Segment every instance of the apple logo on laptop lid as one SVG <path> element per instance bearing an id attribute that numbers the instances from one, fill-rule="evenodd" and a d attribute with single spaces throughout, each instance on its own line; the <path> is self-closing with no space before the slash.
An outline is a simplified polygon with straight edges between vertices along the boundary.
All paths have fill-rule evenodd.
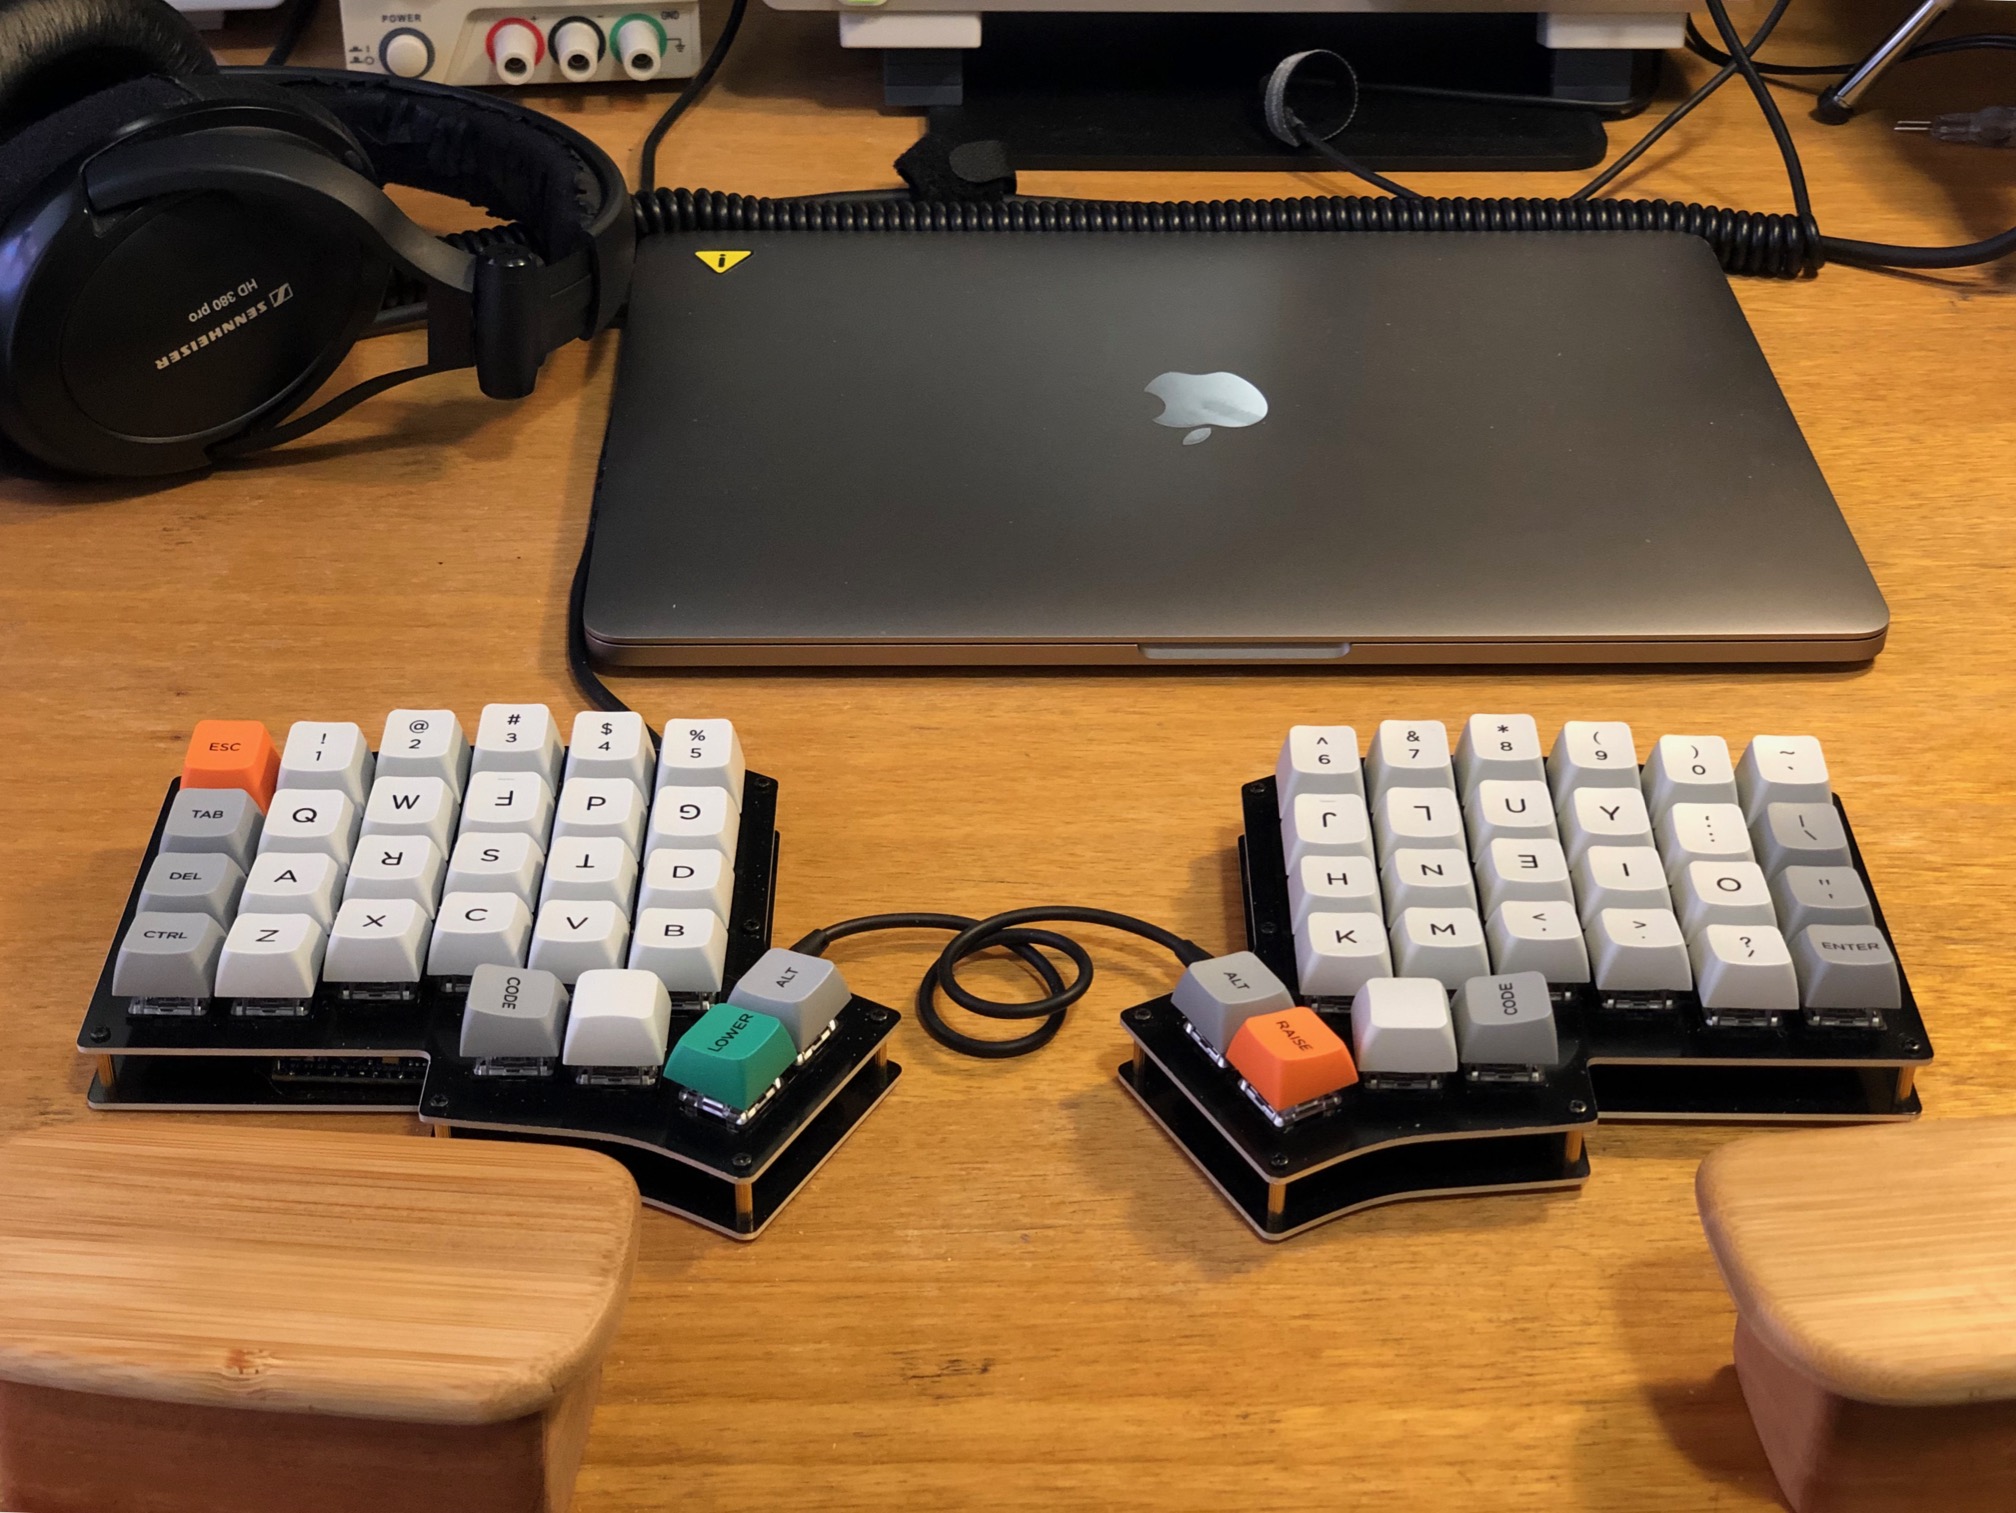
<path id="1" fill-rule="evenodd" d="M 1216 426 L 1243 428 L 1263 420 L 1268 413 L 1268 401 L 1260 389 L 1240 375 L 1223 371 L 1201 374 L 1172 371 L 1159 374 L 1144 390 L 1161 400 L 1166 408 L 1154 420 L 1160 426 L 1187 430 L 1182 443 L 1187 447 L 1208 439 Z"/>

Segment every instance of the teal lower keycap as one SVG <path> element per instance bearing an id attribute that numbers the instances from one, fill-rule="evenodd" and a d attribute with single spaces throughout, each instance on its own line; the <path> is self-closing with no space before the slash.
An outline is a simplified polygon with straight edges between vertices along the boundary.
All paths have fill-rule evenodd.
<path id="1" fill-rule="evenodd" d="M 788 1029 L 775 1017 L 724 1003 L 709 1010 L 676 1043 L 666 1065 L 667 1078 L 738 1112 L 751 1106 L 796 1058 L 797 1050 Z"/>

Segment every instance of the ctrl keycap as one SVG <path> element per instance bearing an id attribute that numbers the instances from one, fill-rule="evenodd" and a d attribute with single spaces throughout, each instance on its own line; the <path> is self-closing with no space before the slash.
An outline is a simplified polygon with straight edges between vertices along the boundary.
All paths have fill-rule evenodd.
<path id="1" fill-rule="evenodd" d="M 666 1077 L 721 1105 L 740 1112 L 753 1105 L 796 1059 L 796 1048 L 785 1025 L 769 1015 L 729 1003 L 712 1007 L 682 1036 L 665 1067 Z"/>
<path id="2" fill-rule="evenodd" d="M 1292 995 L 1257 955 L 1248 950 L 1190 964 L 1172 994 L 1172 1003 L 1199 1035 L 1223 1056 L 1243 1023 L 1259 1014 L 1283 1012 L 1294 1008 Z"/>
<path id="3" fill-rule="evenodd" d="M 137 912 L 118 950 L 111 991 L 118 996 L 137 998 L 201 999 L 211 996 L 225 934 L 217 921 L 206 914 Z"/>
<path id="4" fill-rule="evenodd" d="M 1358 1082 L 1358 1072 L 1348 1048 L 1314 1011 L 1300 1006 L 1250 1017 L 1234 1035 L 1226 1060 L 1273 1109 L 1284 1112 Z"/>
<path id="5" fill-rule="evenodd" d="M 568 991 L 551 972 L 486 964 L 474 970 L 461 1027 L 458 1053 L 467 1060 L 486 1060 L 504 1058 L 547 1061 L 560 1057 L 568 1011 Z"/>
<path id="6" fill-rule="evenodd" d="M 247 793 L 263 811 L 276 788 L 281 756 L 264 724 L 256 721 L 226 720 L 200 720 L 192 731 L 181 776 L 182 787 L 193 789 L 235 789 Z"/>

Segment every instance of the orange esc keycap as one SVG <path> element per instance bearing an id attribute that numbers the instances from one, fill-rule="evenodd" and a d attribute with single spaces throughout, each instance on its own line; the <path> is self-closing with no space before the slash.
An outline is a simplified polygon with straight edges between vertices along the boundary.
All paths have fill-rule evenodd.
<path id="1" fill-rule="evenodd" d="M 1347 1045 L 1311 1009 L 1299 1007 L 1263 1013 L 1248 1019 L 1238 1030 L 1226 1055 L 1231 1065 L 1275 1110 L 1286 1110 L 1358 1082 L 1358 1073 Z"/>
<path id="2" fill-rule="evenodd" d="M 190 740 L 181 777 L 184 788 L 243 789 L 264 811 L 268 806 L 276 786 L 280 755 L 270 734 L 261 721 L 205 720 L 197 722 Z"/>

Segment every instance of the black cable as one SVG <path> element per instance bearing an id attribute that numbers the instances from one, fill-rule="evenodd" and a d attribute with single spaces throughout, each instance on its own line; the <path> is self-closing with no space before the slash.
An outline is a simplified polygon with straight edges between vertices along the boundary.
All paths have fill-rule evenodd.
<path id="1" fill-rule="evenodd" d="M 1292 128 L 1304 146 L 1314 151 L 1335 166 L 1399 198 L 1417 200 L 1423 198 L 1419 192 L 1400 184 L 1357 162 L 1343 153 L 1326 140 L 1316 134 L 1301 119 L 1290 116 Z"/>
<path id="2" fill-rule="evenodd" d="M 569 671 L 578 689 L 594 708 L 610 712 L 631 712 L 629 706 L 606 685 L 594 669 L 585 631 L 585 598 L 599 505 L 599 487 L 590 506 L 590 513 L 569 591 L 566 632 Z"/>
<path id="3" fill-rule="evenodd" d="M 303 37 L 317 7 L 317 0 L 291 0 L 290 6 L 282 22 L 281 29 L 265 61 L 266 67 L 278 67 L 287 64 Z"/>
<path id="4" fill-rule="evenodd" d="M 705 92 L 725 58 L 741 26 L 747 7 L 747 0 L 734 0 L 722 30 L 697 71 L 686 83 L 646 134 L 641 150 L 640 181 L 643 191 L 649 192 L 656 187 L 656 158 L 663 139 L 679 118 Z"/>
<path id="5" fill-rule="evenodd" d="M 984 1059 L 1007 1059 L 1032 1053 L 1050 1042 L 1062 1028 L 1069 1009 L 1086 993 L 1095 975 L 1089 951 L 1073 937 L 1027 926 L 1063 922 L 1095 925 L 1132 934 L 1168 949 L 1185 967 L 1211 954 L 1186 938 L 1135 917 L 1111 911 L 1075 906 L 1038 907 L 1005 911 L 984 919 L 937 913 L 894 913 L 863 916 L 807 933 L 792 949 L 818 957 L 846 936 L 893 930 L 948 930 L 954 934 L 920 981 L 915 1001 L 919 1022 L 936 1041 L 959 1053 Z M 969 957 L 997 948 L 1018 957 L 1048 990 L 1044 997 L 1024 1004 L 983 998 L 958 982 L 957 969 Z M 999 1039 L 975 1037 L 953 1028 L 943 1017 L 937 1002 L 939 992 L 980 1017 L 1001 1021 L 1042 1020 L 1037 1028 L 1022 1035 Z M 1043 952 L 1048 950 L 1066 957 L 1077 970 L 1068 982 Z"/>
<path id="6" fill-rule="evenodd" d="M 1708 11 L 1751 91 L 1779 149 L 1799 223 L 1806 238 L 1817 243 L 1821 238 L 1812 210 L 1810 194 L 1801 160 L 1784 117 L 1729 16 L 1725 0 L 1706 0 Z"/>
<path id="7" fill-rule="evenodd" d="M 1979 33 L 1940 39 L 1915 45 L 1893 61 L 1898 63 L 1977 50 L 2016 50 L 2016 34 Z M 1837 63 L 1813 64 L 1787 64 L 1755 60 L 1759 72 L 1765 75 L 1786 78 L 1806 76 L 1838 76 L 1850 73 L 1860 65 L 1860 59 Z M 1703 36 L 1690 15 L 1685 26 L 1685 45 L 1698 56 L 1718 65 L 1726 65 L 1734 62 L 1728 53 L 1716 47 Z"/>

